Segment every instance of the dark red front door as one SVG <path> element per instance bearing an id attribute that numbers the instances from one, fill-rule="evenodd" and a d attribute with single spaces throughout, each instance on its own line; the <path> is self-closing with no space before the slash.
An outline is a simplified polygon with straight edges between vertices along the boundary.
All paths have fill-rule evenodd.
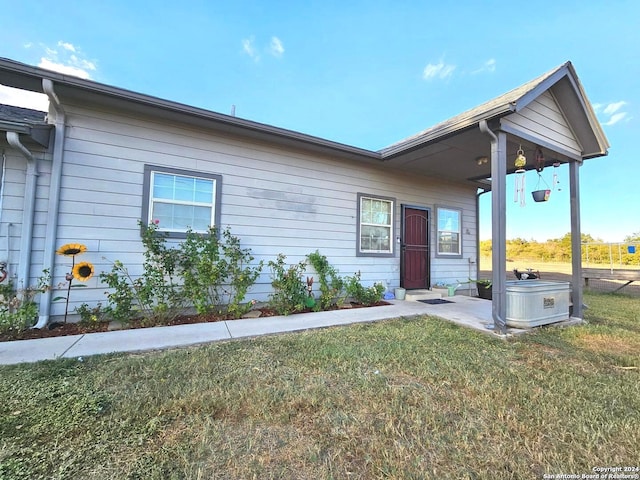
<path id="1" fill-rule="evenodd" d="M 428 234 L 429 230 L 429 210 L 409 207 L 403 207 L 403 228 L 401 244 L 401 286 L 407 289 L 429 288 L 429 238 Z"/>

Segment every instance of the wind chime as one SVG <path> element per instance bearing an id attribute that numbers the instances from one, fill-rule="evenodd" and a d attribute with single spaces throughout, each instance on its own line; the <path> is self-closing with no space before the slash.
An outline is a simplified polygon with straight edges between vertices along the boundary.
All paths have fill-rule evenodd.
<path id="1" fill-rule="evenodd" d="M 541 149 L 537 146 L 535 153 L 535 160 L 536 170 L 538 174 L 538 180 L 536 185 L 536 189 L 532 191 L 532 195 L 535 202 L 543 202 L 548 200 L 551 192 L 551 190 L 546 182 L 542 176 L 542 172 L 545 166 L 545 159 Z M 554 182 L 557 181 L 557 176 L 554 168 Z M 540 183 L 544 183 L 545 188 L 541 188 Z"/>
<path id="2" fill-rule="evenodd" d="M 524 207 L 526 205 L 525 194 L 525 187 L 526 183 L 525 176 L 526 171 L 524 167 L 526 166 L 526 157 L 524 156 L 524 152 L 520 144 L 514 164 L 516 168 L 515 172 L 516 176 L 515 179 L 514 198 L 514 202 L 519 202 L 521 207 Z"/>
<path id="3" fill-rule="evenodd" d="M 560 168 L 560 162 L 556 161 L 553 164 L 554 169 L 553 170 L 553 179 L 552 186 L 553 190 L 560 191 L 561 191 L 560 183 L 558 177 L 557 170 L 559 166 Z"/>

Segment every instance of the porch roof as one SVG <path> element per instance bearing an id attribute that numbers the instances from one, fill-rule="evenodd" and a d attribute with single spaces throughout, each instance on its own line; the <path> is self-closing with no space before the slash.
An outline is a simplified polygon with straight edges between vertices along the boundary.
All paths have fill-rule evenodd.
<path id="1" fill-rule="evenodd" d="M 533 151 L 538 145 L 547 151 L 545 167 L 557 162 L 564 163 L 607 155 L 609 143 L 570 61 L 502 95 L 381 150 L 382 159 L 406 170 L 443 176 L 455 180 L 466 179 L 488 189 L 491 169 L 489 162 L 478 164 L 477 160 L 482 157 L 490 158 L 490 146 L 487 136 L 479 130 L 479 124 L 485 120 L 493 130 L 503 130 L 508 131 L 507 158 L 514 159 L 518 149 Z M 536 135 L 522 129 L 515 128 L 502 121 L 511 115 L 524 114 L 529 105 L 547 92 L 557 105 L 558 111 L 566 123 L 557 127 L 568 128 L 580 148 L 579 152 L 568 150 L 546 135 Z M 546 121 L 553 125 L 551 118 L 542 118 L 535 120 L 542 125 Z M 515 172 L 515 166 L 507 165 L 507 173 Z M 525 169 L 535 168 L 534 164 L 529 164 Z"/>

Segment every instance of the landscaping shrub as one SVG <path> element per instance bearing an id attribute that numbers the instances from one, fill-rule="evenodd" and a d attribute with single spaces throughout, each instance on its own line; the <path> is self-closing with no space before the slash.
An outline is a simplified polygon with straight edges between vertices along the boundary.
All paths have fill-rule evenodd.
<path id="1" fill-rule="evenodd" d="M 181 313 L 185 305 L 185 300 L 181 285 L 178 281 L 180 252 L 178 248 L 166 247 L 166 234 L 158 232 L 158 227 L 154 224 L 142 227 L 142 242 L 145 248 L 144 255 L 143 274 L 135 279 L 121 261 L 116 260 L 113 264 L 111 272 L 101 272 L 100 280 L 114 290 L 106 294 L 110 304 L 104 309 L 105 313 L 114 319 L 124 322 L 128 322 L 134 319 L 151 320 L 161 323 L 165 323 L 171 320 Z"/>
<path id="2" fill-rule="evenodd" d="M 184 294 L 200 314 L 212 313 L 217 309 L 219 313 L 226 313 L 236 319 L 251 309 L 251 303 L 244 303 L 248 289 L 254 284 L 263 268 L 262 260 L 256 267 L 249 264 L 254 260 L 250 250 L 241 248 L 239 238 L 231 234 L 229 228 L 222 231 L 222 240 L 219 239 L 215 228 L 210 228 L 207 234 L 199 234 L 189 231 L 186 240 L 181 244 L 180 261 L 181 273 L 184 283 Z"/>
<path id="3" fill-rule="evenodd" d="M 342 302 L 344 295 L 344 281 L 338 274 L 338 270 L 329 263 L 325 255 L 321 255 L 318 250 L 306 256 L 309 262 L 317 272 L 320 285 L 320 289 L 319 308 L 323 310 L 329 309 Z"/>
<path id="4" fill-rule="evenodd" d="M 352 298 L 356 302 L 367 306 L 375 304 L 381 300 L 385 290 L 385 286 L 381 283 L 376 283 L 370 287 L 364 287 L 361 283 L 361 272 L 359 271 L 352 276 L 347 276 L 345 282 L 347 295 Z"/>
<path id="5" fill-rule="evenodd" d="M 268 264 L 271 269 L 272 275 L 272 286 L 274 291 L 269 298 L 269 306 L 275 310 L 278 314 L 286 315 L 302 311 L 305 307 L 305 302 L 307 297 L 306 284 L 302 279 L 306 269 L 306 261 L 300 261 L 299 263 L 287 266 L 285 261 L 286 257 L 282 252 L 278 256 L 276 261 L 269 261 Z"/>
<path id="6" fill-rule="evenodd" d="M 222 231 L 222 241 L 213 227 L 205 235 L 188 230 L 185 240 L 175 247 L 167 247 L 165 234 L 160 233 L 155 223 L 143 228 L 142 242 L 145 248 L 143 274 L 135 279 L 120 261 L 114 261 L 111 273 L 101 273 L 100 278 L 113 290 L 107 294 L 109 305 L 102 310 L 104 314 L 119 321 L 128 322 L 136 318 L 168 322 L 184 311 L 186 306 L 193 306 L 199 314 L 222 313 L 238 318 L 251 308 L 252 303 L 245 303 L 247 291 L 255 282 L 264 266 L 262 261 L 256 266 L 249 265 L 254 259 L 249 249 L 241 248 L 239 238 L 232 235 L 228 228 Z M 88 318 L 94 313 L 85 308 L 78 313 Z"/>
<path id="7" fill-rule="evenodd" d="M 104 313 L 102 308 L 102 304 L 100 302 L 94 307 L 90 307 L 87 303 L 83 303 L 79 306 L 75 308 L 75 312 L 80 316 L 79 324 L 86 327 L 93 327 L 99 324 L 104 321 Z"/>
<path id="8" fill-rule="evenodd" d="M 24 330 L 33 326 L 36 322 L 38 317 L 39 311 L 38 305 L 35 299 L 37 295 L 46 291 L 49 287 L 50 276 L 46 269 L 38 280 L 37 285 L 21 289 L 16 289 L 12 280 L 0 285 L 0 333 L 6 333 Z"/>

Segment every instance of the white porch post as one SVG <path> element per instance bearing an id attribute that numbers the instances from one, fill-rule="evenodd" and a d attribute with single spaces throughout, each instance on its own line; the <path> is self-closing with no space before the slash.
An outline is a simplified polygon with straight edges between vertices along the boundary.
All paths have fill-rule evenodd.
<path id="1" fill-rule="evenodd" d="M 583 319 L 583 301 L 582 278 L 581 242 L 580 203 L 579 174 L 579 168 L 582 162 L 573 161 L 569 164 L 571 227 L 571 242 L 572 264 L 572 300 L 573 306 L 572 317 Z"/>
<path id="2" fill-rule="evenodd" d="M 492 312 L 495 330 L 502 334 L 506 334 L 506 225 L 506 133 L 502 131 L 497 131 L 497 141 L 493 141 L 491 145 L 492 211 Z"/>

